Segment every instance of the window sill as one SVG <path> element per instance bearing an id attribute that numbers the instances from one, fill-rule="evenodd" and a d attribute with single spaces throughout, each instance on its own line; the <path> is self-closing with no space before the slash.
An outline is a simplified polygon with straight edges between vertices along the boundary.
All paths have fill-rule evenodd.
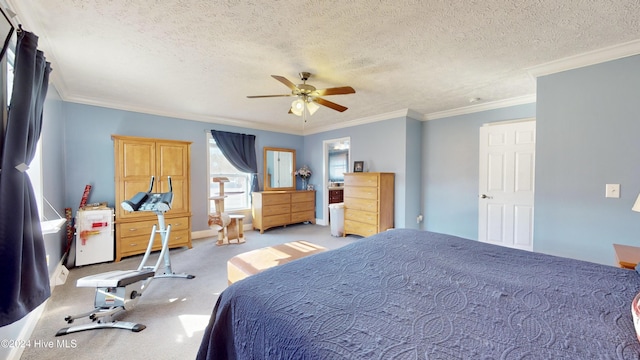
<path id="1" fill-rule="evenodd" d="M 44 235 L 58 233 L 64 224 L 66 223 L 66 219 L 61 218 L 59 219 L 50 220 L 46 221 L 42 221 L 40 222 L 43 236 Z"/>

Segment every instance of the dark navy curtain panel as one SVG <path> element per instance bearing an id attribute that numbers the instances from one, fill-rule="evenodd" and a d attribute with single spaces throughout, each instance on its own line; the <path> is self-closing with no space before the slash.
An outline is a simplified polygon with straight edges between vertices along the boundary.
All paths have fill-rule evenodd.
<path id="1" fill-rule="evenodd" d="M 212 136 L 222 153 L 229 162 L 240 171 L 252 174 L 250 187 L 252 192 L 259 191 L 259 186 L 257 176 L 257 163 L 255 145 L 255 135 L 251 135 L 211 130 Z"/>
<path id="2" fill-rule="evenodd" d="M 25 170 L 33 159 L 42 126 L 42 113 L 49 82 L 50 65 L 41 51 L 37 50 L 38 37 L 23 30 L 18 32 L 14 69 L 14 83 L 0 166 L 0 272 L 2 279 L 2 289 L 0 293 L 0 326 L 8 325 L 22 318 L 45 301 L 50 295 L 49 278 L 44 243 L 36 201 L 30 179 Z"/>

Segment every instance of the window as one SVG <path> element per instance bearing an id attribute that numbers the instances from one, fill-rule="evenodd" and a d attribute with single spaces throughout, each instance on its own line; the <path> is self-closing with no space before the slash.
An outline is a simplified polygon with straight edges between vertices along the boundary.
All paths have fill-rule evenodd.
<path id="1" fill-rule="evenodd" d="M 242 172 L 238 170 L 225 158 L 212 137 L 210 132 L 207 132 L 208 156 L 208 162 L 209 168 L 208 173 L 209 193 L 209 197 L 218 196 L 220 193 L 219 184 L 212 181 L 213 177 L 225 177 L 230 180 L 224 184 L 224 192 L 226 196 L 224 204 L 225 212 L 236 210 L 245 210 L 250 208 L 250 188 L 251 174 Z M 209 214 L 215 213 L 215 205 L 214 201 L 209 201 Z"/>
<path id="2" fill-rule="evenodd" d="M 344 173 L 348 171 L 348 150 L 343 150 L 339 151 L 329 151 L 329 181 L 340 182 L 344 181 Z"/>

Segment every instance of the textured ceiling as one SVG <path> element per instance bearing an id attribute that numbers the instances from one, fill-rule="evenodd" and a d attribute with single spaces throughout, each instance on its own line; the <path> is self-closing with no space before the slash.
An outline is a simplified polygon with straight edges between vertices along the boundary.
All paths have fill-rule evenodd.
<path id="1" fill-rule="evenodd" d="M 421 119 L 456 109 L 512 101 L 531 101 L 535 95 L 535 80 L 526 69 L 557 60 L 640 39 L 640 0 L 599 1 L 589 0 L 397 0 L 391 1 L 267 0 L 6 0 L 25 29 L 40 35 L 40 46 L 53 65 L 52 81 L 64 100 L 189 119 L 301 133 L 308 133 L 352 123 L 364 122 L 404 111 Z M 301 70 L 314 74 L 308 83 L 320 88 L 351 85 L 357 94 L 330 96 L 326 99 L 348 107 L 342 114 L 324 106 L 303 125 L 300 118 L 286 113 L 293 98 L 246 99 L 246 95 L 285 94 L 290 90 L 269 75 L 281 75 L 298 84 Z M 471 98 L 481 98 L 472 105 Z"/>

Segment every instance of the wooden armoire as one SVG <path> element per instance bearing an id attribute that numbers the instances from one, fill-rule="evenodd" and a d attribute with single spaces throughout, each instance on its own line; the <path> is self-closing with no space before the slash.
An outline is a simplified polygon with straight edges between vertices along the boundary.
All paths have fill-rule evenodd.
<path id="1" fill-rule="evenodd" d="M 169 245 L 170 248 L 186 246 L 191 248 L 190 168 L 190 142 L 116 135 L 111 135 L 114 142 L 115 179 L 115 261 L 120 261 L 122 257 L 144 253 L 148 244 L 153 225 L 157 223 L 157 215 L 152 212 L 127 212 L 120 205 L 122 201 L 129 199 L 139 192 L 148 191 L 151 176 L 155 176 L 154 192 L 168 192 L 168 176 L 171 176 L 173 191 L 172 209 L 165 213 L 165 224 L 171 225 Z M 159 250 L 161 246 L 160 236 L 156 234 L 153 250 Z"/>

